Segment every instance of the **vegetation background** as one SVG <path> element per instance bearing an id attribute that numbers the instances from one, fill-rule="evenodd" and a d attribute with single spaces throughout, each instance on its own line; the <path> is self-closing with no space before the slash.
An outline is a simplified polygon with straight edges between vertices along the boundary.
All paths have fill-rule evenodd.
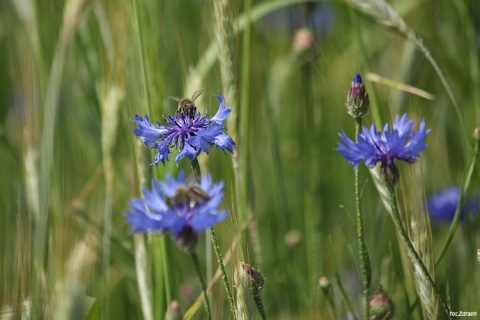
<path id="1" fill-rule="evenodd" d="M 361 72 L 373 104 L 363 123 L 380 127 L 405 111 L 418 122 L 423 117 L 431 131 L 427 139 L 428 147 L 415 165 L 399 165 L 402 176 L 399 192 L 404 207 L 420 214 L 426 196 L 452 184 L 461 185 L 474 146 L 473 130 L 480 122 L 480 7 L 477 0 L 408 0 L 388 2 L 434 57 L 457 102 L 458 111 L 430 60 L 391 17 L 381 17 L 363 5 L 379 1 L 222 1 L 224 23 L 232 27 L 225 43 L 218 43 L 219 35 L 212 1 L 14 0 L 0 2 L 0 205 L 1 228 L 0 305 L 2 319 L 21 314 L 54 319 L 162 319 L 171 300 L 178 300 L 184 313 L 200 294 L 188 257 L 166 237 L 131 236 L 123 214 L 130 198 L 140 196 L 140 189 L 153 175 L 159 179 L 182 169 L 191 172 L 188 161 L 150 167 L 153 157 L 132 132 L 134 115 L 148 113 L 152 121 L 162 122 L 162 115 L 173 114 L 178 106 L 167 96 L 190 96 L 196 89 L 205 88 L 205 93 L 195 102 L 201 113 L 215 114 L 219 104 L 213 94 L 220 90 L 239 117 L 238 128 L 229 128 L 238 144 L 239 170 L 233 170 L 232 157 L 217 150 L 199 156 L 203 171 L 225 182 L 225 206 L 232 216 L 216 228 L 223 254 L 235 247 L 226 267 L 232 283 L 235 266 L 243 260 L 262 272 L 267 281 L 261 295 L 270 319 L 346 319 L 349 309 L 338 288 L 341 280 L 357 317 L 361 315 L 361 280 L 355 236 L 353 170 L 335 150 L 341 129 L 353 138 L 354 120 L 345 113 L 346 95 L 355 72 Z M 396 318 L 427 319 L 415 299 L 417 295 L 392 224 L 365 166 L 361 166 L 366 243 L 372 266 L 372 288 L 382 285 L 396 305 Z M 453 310 L 480 312 L 480 267 L 475 254 L 480 247 L 479 216 L 473 215 L 464 218 L 448 251 L 435 271 L 437 283 Z M 211 302 L 215 319 L 232 319 L 220 280 L 213 284 Z M 432 222 L 423 238 L 436 253 L 445 240 L 450 223 Z M 235 94 L 229 93 L 222 82 L 222 65 L 216 60 L 224 47 L 230 48 Z M 208 236 L 200 241 L 199 252 L 208 281 L 217 269 Z M 293 40 L 298 28 L 309 27 L 316 41 L 304 50 Z M 433 94 L 433 99 L 402 90 L 401 83 Z M 468 193 L 476 195 L 480 181 L 479 170 L 475 170 Z M 320 286 L 319 279 L 325 275 L 332 284 L 326 295 Z M 240 175 L 245 195 L 237 198 L 235 176 Z M 233 246 L 239 233 L 243 240 L 240 246 Z M 201 307 L 194 318 L 202 319 Z"/>

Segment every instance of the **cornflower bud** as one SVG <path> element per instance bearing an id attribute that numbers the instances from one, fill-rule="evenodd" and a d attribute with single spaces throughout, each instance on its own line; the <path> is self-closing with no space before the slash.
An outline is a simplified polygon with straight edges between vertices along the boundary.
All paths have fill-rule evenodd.
<path id="1" fill-rule="evenodd" d="M 346 105 L 348 114 L 355 118 L 360 118 L 364 116 L 368 112 L 370 104 L 368 94 L 363 84 L 361 76 L 357 73 L 354 77 L 349 92 L 347 96 L 347 100 Z"/>
<path id="2" fill-rule="evenodd" d="M 388 320 L 392 319 L 394 315 L 394 311 L 395 307 L 393 302 L 384 290 L 380 286 L 378 290 L 374 293 L 370 301 L 370 308 L 371 320 Z"/>

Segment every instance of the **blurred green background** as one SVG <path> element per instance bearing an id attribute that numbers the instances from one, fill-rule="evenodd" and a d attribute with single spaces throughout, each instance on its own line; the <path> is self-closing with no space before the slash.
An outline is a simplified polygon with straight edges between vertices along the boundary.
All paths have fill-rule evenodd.
<path id="1" fill-rule="evenodd" d="M 412 0 L 388 2 L 431 52 L 459 104 L 457 113 L 440 78 L 422 52 L 399 29 L 384 26 L 391 21 L 372 18 L 373 12 L 353 6 L 349 1 L 313 2 L 283 1 L 251 1 L 248 44 L 238 19 L 245 13 L 245 2 L 229 1 L 224 17 L 234 30 L 231 47 L 237 101 L 225 101 L 240 115 L 237 151 L 243 159 L 237 172 L 232 167 L 232 157 L 216 150 L 200 156 L 201 168 L 225 183 L 225 206 L 232 216 L 217 227 L 221 250 L 225 254 L 242 227 L 237 208 L 243 208 L 250 216 L 244 235 L 246 240 L 226 265 L 232 283 L 235 266 L 242 260 L 259 269 L 267 280 L 261 296 L 271 319 L 346 319 L 348 311 L 333 275 L 339 273 L 357 317 L 361 315 L 361 287 L 354 221 L 353 169 L 335 149 L 342 128 L 353 139 L 354 121 L 345 112 L 346 95 L 355 73 L 361 72 L 372 102 L 372 110 L 362 121 L 366 125 L 376 122 L 378 129 L 404 111 L 417 122 L 423 117 L 431 131 L 427 139 L 428 147 L 415 165 L 400 164 L 402 205 L 420 213 L 425 196 L 451 184 L 463 184 L 463 174 L 473 151 L 473 130 L 480 121 L 480 7 L 476 1 Z M 148 113 L 152 122 L 162 122 L 162 115 L 173 114 L 177 104 L 167 96 L 190 96 L 193 91 L 205 87 L 205 93 L 195 102 L 200 112 L 214 115 L 219 105 L 213 94 L 224 91 L 217 55 L 220 51 L 212 1 L 162 1 L 14 0 L 0 2 L 0 204 L 1 230 L 0 305 L 2 316 L 31 312 L 35 318 L 148 319 L 142 308 L 135 256 L 136 248 L 123 214 L 130 198 L 139 196 L 143 177 L 164 177 L 166 173 L 191 170 L 187 160 L 151 167 L 154 153 L 146 151 L 132 131 L 131 117 Z M 416 294 L 392 224 L 365 166 L 361 166 L 366 242 L 372 265 L 372 288 L 382 285 L 396 304 L 396 318 L 424 319 L 420 306 L 411 308 Z M 152 318 L 163 319 L 168 304 L 175 298 L 185 312 L 200 293 L 187 256 L 168 239 L 142 235 L 147 251 L 145 272 L 151 290 Z M 440 292 L 450 297 L 451 310 L 479 311 L 480 279 L 476 252 L 480 245 L 478 216 L 464 219 L 445 258 L 435 269 Z M 232 319 L 220 280 L 215 283 L 211 297 L 214 319 Z M 199 253 L 209 280 L 217 265 L 206 249 L 208 238 L 201 237 Z M 449 224 L 432 223 L 430 243 L 437 251 L 445 239 Z M 307 27 L 316 40 L 307 50 L 293 46 L 296 30 Z M 235 191 L 235 174 L 243 174 L 246 197 L 240 207 Z M 399 89 L 399 83 L 431 93 L 432 100 Z M 320 276 L 326 276 L 332 285 L 327 297 L 319 287 Z M 476 194 L 480 180 L 476 169 L 469 192 Z M 392 80 L 393 86 L 377 80 L 375 75 Z M 194 318 L 202 319 L 201 307 Z M 339 267 L 334 266 L 330 248 Z"/>

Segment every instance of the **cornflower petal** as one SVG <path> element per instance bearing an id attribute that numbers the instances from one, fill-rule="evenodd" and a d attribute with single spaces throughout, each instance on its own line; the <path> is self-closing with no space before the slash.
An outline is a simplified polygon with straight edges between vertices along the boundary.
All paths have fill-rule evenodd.
<path id="1" fill-rule="evenodd" d="M 199 232 L 211 227 L 211 226 L 220 222 L 224 220 L 228 215 L 229 214 L 225 211 L 218 211 L 220 212 L 205 214 L 200 214 L 194 215 L 190 221 L 192 228 L 195 232 Z"/>
<path id="2" fill-rule="evenodd" d="M 136 114 L 135 119 L 130 119 L 138 125 L 138 127 L 134 129 L 134 134 L 138 136 L 142 137 L 143 141 L 149 146 L 154 143 L 154 141 L 161 138 L 165 134 L 166 130 L 164 126 L 157 124 L 156 128 L 150 121 L 148 115 L 145 115 L 145 119 Z"/>
<path id="3" fill-rule="evenodd" d="M 220 123 L 220 124 L 227 118 L 231 111 L 231 109 L 225 106 L 225 104 L 223 96 L 222 96 L 219 91 L 216 96 L 220 103 L 219 109 L 212 119 L 210 120 L 213 122 Z"/>
<path id="4" fill-rule="evenodd" d="M 189 144 L 187 143 L 178 155 L 176 156 L 175 161 L 177 162 L 181 159 L 185 157 L 189 159 L 190 160 L 192 160 L 198 156 L 199 151 L 198 151 L 193 147 Z"/>

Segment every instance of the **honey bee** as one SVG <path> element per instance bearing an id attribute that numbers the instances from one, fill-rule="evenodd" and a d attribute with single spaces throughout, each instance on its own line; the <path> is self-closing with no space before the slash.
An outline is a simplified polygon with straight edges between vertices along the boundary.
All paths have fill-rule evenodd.
<path id="1" fill-rule="evenodd" d="M 191 183 L 186 185 L 180 185 L 171 199 L 174 204 L 189 204 L 192 208 L 194 204 L 200 200 L 206 201 L 210 199 L 209 195 L 195 183 Z"/>
<path id="2" fill-rule="evenodd" d="M 167 98 L 174 100 L 178 102 L 178 108 L 175 114 L 176 116 L 181 113 L 187 115 L 192 118 L 195 116 L 196 112 L 196 107 L 194 103 L 197 98 L 204 92 L 204 89 L 199 89 L 201 90 L 198 90 L 193 93 L 191 98 L 179 98 L 174 96 L 170 96 Z"/>

